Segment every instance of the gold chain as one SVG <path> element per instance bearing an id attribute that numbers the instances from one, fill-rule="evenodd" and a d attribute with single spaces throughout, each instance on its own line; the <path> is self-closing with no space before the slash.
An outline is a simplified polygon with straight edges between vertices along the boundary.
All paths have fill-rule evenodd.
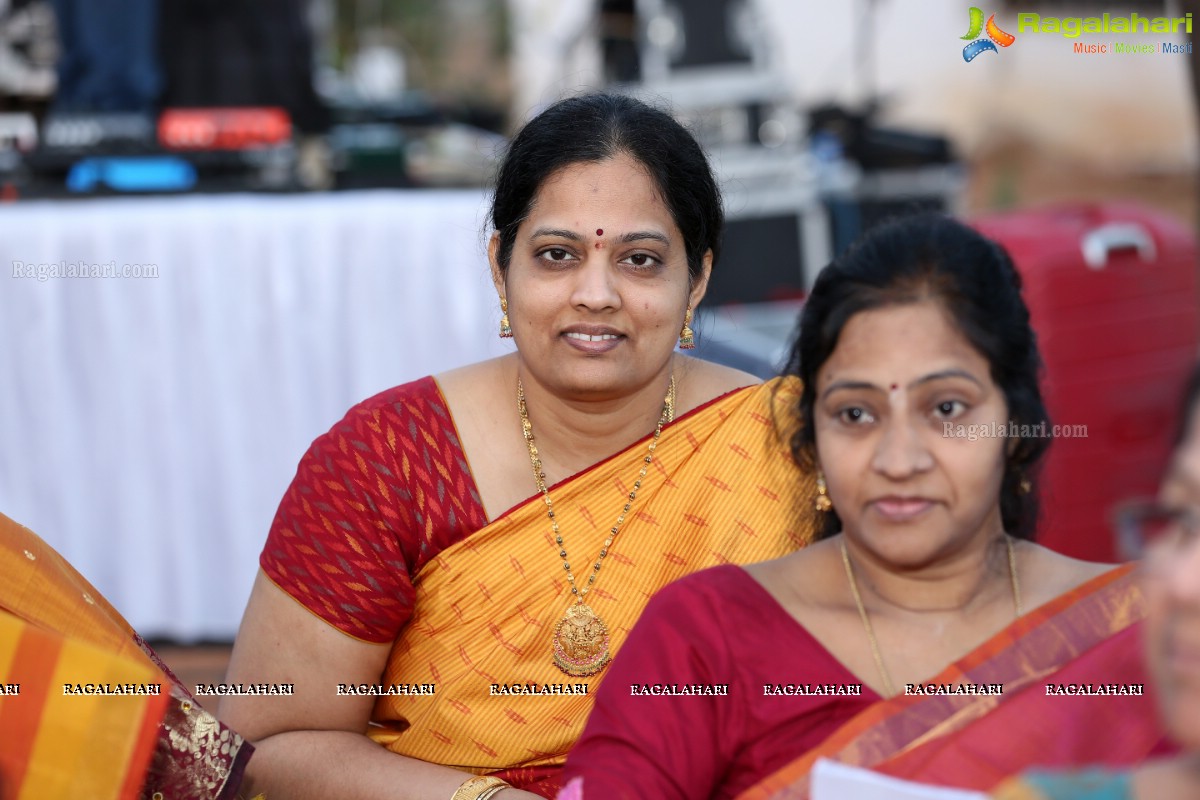
<path id="1" fill-rule="evenodd" d="M 874 660 L 882 681 L 886 696 L 890 697 L 895 695 L 894 685 L 883 661 L 881 651 L 868 614 L 863 603 L 851 564 L 844 538 L 841 542 L 841 555 L 848 581 L 862 622 L 868 638 Z M 1010 577 L 1014 600 L 1015 613 L 1017 618 L 1023 615 L 1020 589 L 1016 564 L 1015 551 L 1010 537 L 1005 535 L 1008 557 Z"/>
<path id="2" fill-rule="evenodd" d="M 674 419 L 676 383 L 672 375 L 662 411 L 638 476 L 616 521 L 605 541 L 586 584 L 581 590 L 576 584 L 545 480 L 545 475 L 535 442 L 531 423 L 529 419 L 522 383 L 518 376 L 517 391 L 518 408 L 537 488 L 543 496 L 554 537 L 572 593 L 576 595 L 581 603 L 595 581 L 610 547 L 618 534 L 630 510 L 649 468 L 664 425 Z"/>

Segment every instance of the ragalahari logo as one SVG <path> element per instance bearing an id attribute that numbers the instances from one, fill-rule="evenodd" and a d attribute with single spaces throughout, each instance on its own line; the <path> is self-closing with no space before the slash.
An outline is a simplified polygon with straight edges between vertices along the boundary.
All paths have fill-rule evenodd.
<path id="1" fill-rule="evenodd" d="M 968 33 L 960 38 L 971 41 L 964 47 L 963 54 L 965 62 L 970 62 L 982 53 L 987 51 L 998 52 L 997 47 L 1009 47 L 1015 40 L 1015 36 L 1000 29 L 995 20 L 995 13 L 988 17 L 985 26 L 983 10 L 973 6 L 969 10 L 970 20 Z M 986 30 L 987 38 L 979 38 L 981 33 Z"/>

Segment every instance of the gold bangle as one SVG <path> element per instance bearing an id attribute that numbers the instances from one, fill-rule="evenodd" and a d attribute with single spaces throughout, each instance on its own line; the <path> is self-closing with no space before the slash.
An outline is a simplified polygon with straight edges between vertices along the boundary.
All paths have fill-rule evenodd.
<path id="1" fill-rule="evenodd" d="M 449 800 L 486 800 L 505 788 L 509 788 L 510 784 L 501 779 L 491 776 L 475 776 L 468 779 L 455 791 Z"/>

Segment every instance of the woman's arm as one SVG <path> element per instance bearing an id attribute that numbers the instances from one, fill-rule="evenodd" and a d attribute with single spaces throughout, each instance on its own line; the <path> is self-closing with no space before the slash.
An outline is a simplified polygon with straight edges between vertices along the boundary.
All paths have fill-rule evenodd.
<path id="1" fill-rule="evenodd" d="M 271 799 L 306 800 L 447 800 L 471 774 L 395 754 L 374 743 L 365 734 L 375 698 L 337 695 L 338 683 L 378 683 L 392 646 L 360 641 L 345 635 L 306 610 L 259 572 L 237 637 L 226 681 L 230 683 L 294 683 L 294 696 L 224 697 L 220 705 L 219 718 L 253 743 L 256 749 L 247 767 L 243 793 L 247 798 L 261 792 Z M 537 797 L 512 788 L 497 795 L 502 800 Z"/>

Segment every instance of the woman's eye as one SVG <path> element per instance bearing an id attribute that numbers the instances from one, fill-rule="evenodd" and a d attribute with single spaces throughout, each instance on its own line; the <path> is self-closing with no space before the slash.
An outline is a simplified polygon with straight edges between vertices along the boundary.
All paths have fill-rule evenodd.
<path id="1" fill-rule="evenodd" d="M 956 400 L 947 400 L 939 403 L 935 406 L 934 411 L 935 415 L 942 419 L 952 419 L 960 415 L 966 410 L 966 406 L 963 402 Z"/>
<path id="2" fill-rule="evenodd" d="M 560 248 L 550 248 L 542 252 L 542 257 L 547 260 L 557 262 L 568 260 L 570 258 L 570 254 L 567 250 Z"/>
<path id="3" fill-rule="evenodd" d="M 874 421 L 874 416 L 868 411 L 860 407 L 848 407 L 837 412 L 837 416 L 840 421 L 849 425 L 857 425 L 869 423 Z"/>
<path id="4" fill-rule="evenodd" d="M 624 259 L 633 266 L 640 268 L 648 268 L 656 266 L 661 262 L 652 255 L 644 253 L 635 253 Z"/>

